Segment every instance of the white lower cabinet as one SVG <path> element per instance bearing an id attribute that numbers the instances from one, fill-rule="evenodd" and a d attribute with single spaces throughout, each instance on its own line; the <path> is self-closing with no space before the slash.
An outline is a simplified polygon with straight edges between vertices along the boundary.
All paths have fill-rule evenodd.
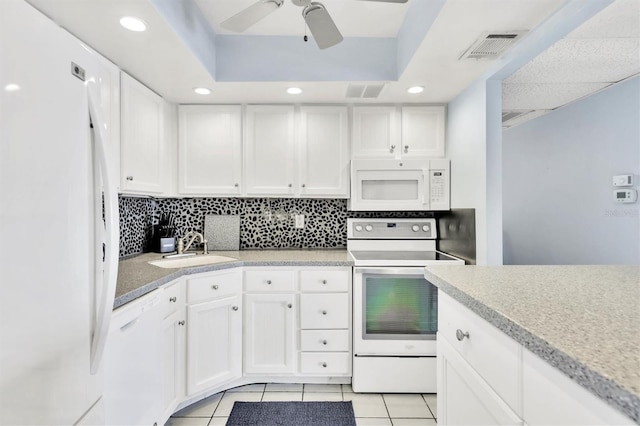
<path id="1" fill-rule="evenodd" d="M 438 425 L 444 425 L 597 425 L 632 425 L 634 422 L 539 357 L 443 292 L 438 291 L 439 311 L 438 316 L 439 328 L 437 344 L 438 376 Z"/>
<path id="2" fill-rule="evenodd" d="M 188 324 L 187 335 L 187 395 L 193 395 L 238 378 L 242 377 L 242 273 L 238 268 L 222 271 L 195 275 L 187 280 L 187 320 Z"/>
<path id="3" fill-rule="evenodd" d="M 186 311 L 184 307 L 169 315 L 163 321 L 163 402 L 165 409 L 165 418 L 168 418 L 185 396 L 185 366 L 186 344 Z"/>

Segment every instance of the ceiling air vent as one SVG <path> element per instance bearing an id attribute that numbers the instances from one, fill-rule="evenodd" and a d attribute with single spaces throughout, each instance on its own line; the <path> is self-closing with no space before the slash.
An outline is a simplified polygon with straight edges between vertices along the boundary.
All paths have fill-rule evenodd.
<path id="1" fill-rule="evenodd" d="M 459 59 L 494 59 L 499 57 L 519 39 L 526 31 L 512 31 L 505 33 L 485 33 L 477 40 L 473 44 Z"/>
<path id="2" fill-rule="evenodd" d="M 385 85 L 384 83 L 380 84 L 360 85 L 350 84 L 347 89 L 346 94 L 346 98 L 362 98 L 371 99 L 376 98 L 379 96 Z"/>
<path id="3" fill-rule="evenodd" d="M 551 111 L 549 110 L 513 110 L 509 111 L 502 111 L 502 128 L 508 128 L 513 127 L 535 118 L 539 117 Z"/>

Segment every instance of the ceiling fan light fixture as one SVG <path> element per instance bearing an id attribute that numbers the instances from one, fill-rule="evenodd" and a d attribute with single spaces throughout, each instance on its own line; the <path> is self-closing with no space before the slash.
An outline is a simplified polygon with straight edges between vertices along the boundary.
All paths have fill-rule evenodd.
<path id="1" fill-rule="evenodd" d="M 302 89 L 298 87 L 291 87 L 287 89 L 287 93 L 293 95 L 297 95 L 302 93 Z"/>
<path id="2" fill-rule="evenodd" d="M 131 31 L 137 32 L 141 32 L 146 31 L 147 27 L 146 23 L 142 20 L 136 17 L 130 16 L 124 16 L 119 21 L 122 26 L 127 29 Z"/>
<path id="3" fill-rule="evenodd" d="M 197 94 L 202 95 L 207 95 L 211 94 L 211 90 L 207 88 L 203 87 L 197 87 L 192 90 Z"/>
<path id="4" fill-rule="evenodd" d="M 423 92 L 425 88 L 423 87 L 425 86 L 412 86 L 407 89 L 407 92 L 410 94 L 418 94 Z"/>

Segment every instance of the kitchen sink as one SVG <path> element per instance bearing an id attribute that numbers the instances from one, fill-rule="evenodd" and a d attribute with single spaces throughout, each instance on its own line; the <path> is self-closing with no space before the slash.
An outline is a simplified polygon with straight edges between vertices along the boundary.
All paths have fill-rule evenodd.
<path id="1" fill-rule="evenodd" d="M 229 257 L 217 255 L 192 255 L 194 256 L 182 257 L 168 258 L 151 261 L 148 262 L 149 264 L 163 268 L 179 268 L 205 265 L 236 261 L 237 259 Z"/>

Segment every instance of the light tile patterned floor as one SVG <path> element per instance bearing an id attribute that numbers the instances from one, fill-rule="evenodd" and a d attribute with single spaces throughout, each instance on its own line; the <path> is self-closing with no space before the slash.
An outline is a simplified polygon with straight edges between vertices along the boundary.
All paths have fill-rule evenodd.
<path id="1" fill-rule="evenodd" d="M 437 398 L 435 394 L 354 394 L 350 385 L 286 384 L 257 384 L 243 386 L 213 395 L 174 414 L 164 426 L 224 426 L 235 401 L 352 401 L 358 426 L 415 426 L 436 425 L 436 406 Z"/>

